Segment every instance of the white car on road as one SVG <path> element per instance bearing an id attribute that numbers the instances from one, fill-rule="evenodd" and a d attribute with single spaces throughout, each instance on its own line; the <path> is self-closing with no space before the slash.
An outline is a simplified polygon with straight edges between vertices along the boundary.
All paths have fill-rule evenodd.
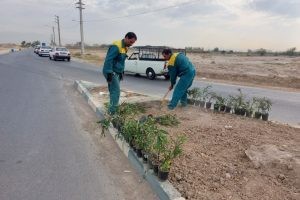
<path id="1" fill-rule="evenodd" d="M 38 50 L 38 55 L 41 56 L 49 56 L 49 53 L 52 48 L 48 46 L 41 46 Z"/>
<path id="2" fill-rule="evenodd" d="M 135 74 L 140 75 L 146 75 L 148 79 L 154 80 L 157 76 L 164 76 L 166 80 L 170 78 L 169 77 L 168 70 L 166 66 L 166 62 L 163 57 L 161 53 L 163 49 L 168 47 L 162 46 L 139 46 L 137 47 L 132 47 L 134 48 L 134 52 L 125 60 L 125 67 L 124 72 L 127 73 Z M 173 52 L 181 52 L 185 53 L 185 49 L 172 49 Z"/>
<path id="3" fill-rule="evenodd" d="M 145 53 L 133 52 L 125 61 L 125 70 L 124 68 L 125 73 L 129 73 L 141 75 L 146 75 L 148 79 L 154 80 L 157 76 L 164 76 L 168 79 L 168 71 L 165 67 L 166 60 L 165 62 L 163 59 L 156 58 L 158 57 L 153 53 Z"/>
<path id="4" fill-rule="evenodd" d="M 64 47 L 55 47 L 50 51 L 49 58 L 51 61 L 52 59 L 56 61 L 57 60 L 62 59 L 60 60 L 65 60 L 70 61 L 71 57 L 70 53 L 68 49 Z"/>

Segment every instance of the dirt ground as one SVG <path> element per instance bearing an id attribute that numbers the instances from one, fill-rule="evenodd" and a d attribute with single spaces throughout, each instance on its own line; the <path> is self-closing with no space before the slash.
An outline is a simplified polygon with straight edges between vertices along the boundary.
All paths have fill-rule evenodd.
<path id="1" fill-rule="evenodd" d="M 20 46 L 19 45 L 11 44 L 0 44 L 0 54 L 4 54 L 10 52 L 12 48 L 14 49 L 19 50 Z"/>
<path id="2" fill-rule="evenodd" d="M 300 129 L 293 128 L 288 126 L 254 119 L 227 114 L 216 113 L 207 110 L 190 106 L 186 108 L 178 108 L 170 114 L 175 114 L 181 123 L 176 127 L 166 128 L 172 138 L 179 134 L 183 134 L 187 137 L 187 141 L 184 146 L 184 154 L 174 161 L 169 180 L 186 199 L 210 200 L 233 199 L 252 200 L 263 199 L 267 200 L 300 199 Z M 255 147 L 261 147 L 264 144 L 274 151 L 268 151 L 269 154 L 257 153 L 264 156 L 259 163 L 252 162 L 246 155 L 245 151 Z M 161 115 L 162 113 L 159 102 L 152 102 L 145 104 L 148 114 Z M 289 155 L 285 157 L 281 155 Z"/>
<path id="3" fill-rule="evenodd" d="M 221 80 L 243 84 L 250 85 L 280 87 L 293 88 L 300 89 L 300 57 L 274 56 L 247 56 L 229 55 L 207 54 L 188 54 L 188 55 L 197 68 L 197 77 L 202 78 Z"/>
<path id="4" fill-rule="evenodd" d="M 300 199 L 300 129 L 294 128 L 287 125 L 273 123 L 245 117 L 237 116 L 233 114 L 215 113 L 213 111 L 198 107 L 190 106 L 183 108 L 179 107 L 169 113 L 165 108 L 161 109 L 160 101 L 150 101 L 142 103 L 146 108 L 146 113 L 141 115 L 161 115 L 165 113 L 173 114 L 179 119 L 180 123 L 177 127 L 164 127 L 172 138 L 180 134 L 186 135 L 187 140 L 183 148 L 184 153 L 174 161 L 171 170 L 169 180 L 186 199 L 209 200 L 262 200 L 281 200 L 285 199 L 292 200 Z M 107 89 L 104 87 L 97 87 L 89 90 L 93 96 L 93 100 L 98 106 L 108 101 Z M 122 96 L 131 98 L 135 95 L 126 95 L 126 91 Z"/>
<path id="5" fill-rule="evenodd" d="M 230 83 L 234 84 L 255 86 L 264 87 L 270 87 L 286 89 L 287 88 L 293 90 L 300 91 L 300 57 L 276 56 L 245 56 L 233 54 L 228 55 L 201 53 L 188 53 L 187 55 L 195 66 L 197 71 L 197 79 Z M 94 64 L 98 67 L 102 66 L 106 55 L 106 50 L 91 50 L 87 49 L 85 57 L 80 57 L 78 48 L 71 50 L 73 56 L 83 59 L 87 62 Z M 129 51 L 128 55 L 130 55 Z"/>

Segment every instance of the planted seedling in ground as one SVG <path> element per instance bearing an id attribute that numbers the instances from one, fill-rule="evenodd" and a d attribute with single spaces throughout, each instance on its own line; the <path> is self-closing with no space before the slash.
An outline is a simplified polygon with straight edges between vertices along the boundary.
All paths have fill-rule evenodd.
<path id="1" fill-rule="evenodd" d="M 271 109 L 272 104 L 271 100 L 265 97 L 261 97 L 263 98 L 256 98 L 255 101 L 256 101 L 257 111 L 256 110 L 255 115 L 257 118 L 259 114 L 260 114 L 263 120 L 266 121 L 267 121 L 269 116 L 269 112 Z"/>
<path id="2" fill-rule="evenodd" d="M 156 117 L 156 121 L 161 125 L 166 126 L 176 126 L 180 123 L 179 122 L 175 115 L 167 114 L 164 115 Z"/>
<path id="3" fill-rule="evenodd" d="M 231 96 L 232 101 L 233 101 L 234 112 L 237 116 L 238 115 L 244 116 L 246 112 L 246 108 L 245 97 L 240 88 L 238 90 L 239 94 L 235 96 Z"/>
<path id="4" fill-rule="evenodd" d="M 164 181 L 167 180 L 173 160 L 177 157 L 181 155 L 183 151 L 182 148 L 183 145 L 186 140 L 186 137 L 184 136 L 178 136 L 175 140 L 171 140 L 167 145 L 167 147 L 163 152 L 163 157 L 161 163 L 159 167 L 158 176 L 160 179 Z"/>

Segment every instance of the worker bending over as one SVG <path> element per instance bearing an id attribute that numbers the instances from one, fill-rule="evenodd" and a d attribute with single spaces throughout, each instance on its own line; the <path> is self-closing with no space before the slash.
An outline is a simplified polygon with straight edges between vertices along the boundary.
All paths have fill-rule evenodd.
<path id="1" fill-rule="evenodd" d="M 172 49 L 164 49 L 162 53 L 163 57 L 168 61 L 167 65 L 168 71 L 170 78 L 171 85 L 169 86 L 169 90 L 172 90 L 176 82 L 177 77 L 181 77 L 180 78 L 174 90 L 172 98 L 167 107 L 171 110 L 175 109 L 175 108 L 180 100 L 182 106 L 187 106 L 187 92 L 188 88 L 192 85 L 195 75 L 196 71 L 193 65 L 186 56 L 182 53 L 172 53 Z"/>

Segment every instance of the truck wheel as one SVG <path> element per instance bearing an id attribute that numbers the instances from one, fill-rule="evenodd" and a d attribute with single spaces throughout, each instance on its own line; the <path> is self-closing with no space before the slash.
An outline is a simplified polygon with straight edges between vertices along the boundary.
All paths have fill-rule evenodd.
<path id="1" fill-rule="evenodd" d="M 154 80 L 156 76 L 156 75 L 153 69 L 152 68 L 148 68 L 146 71 L 147 78 L 151 80 Z"/>
<path id="2" fill-rule="evenodd" d="M 67 58 L 67 61 L 70 62 L 70 58 Z"/>

